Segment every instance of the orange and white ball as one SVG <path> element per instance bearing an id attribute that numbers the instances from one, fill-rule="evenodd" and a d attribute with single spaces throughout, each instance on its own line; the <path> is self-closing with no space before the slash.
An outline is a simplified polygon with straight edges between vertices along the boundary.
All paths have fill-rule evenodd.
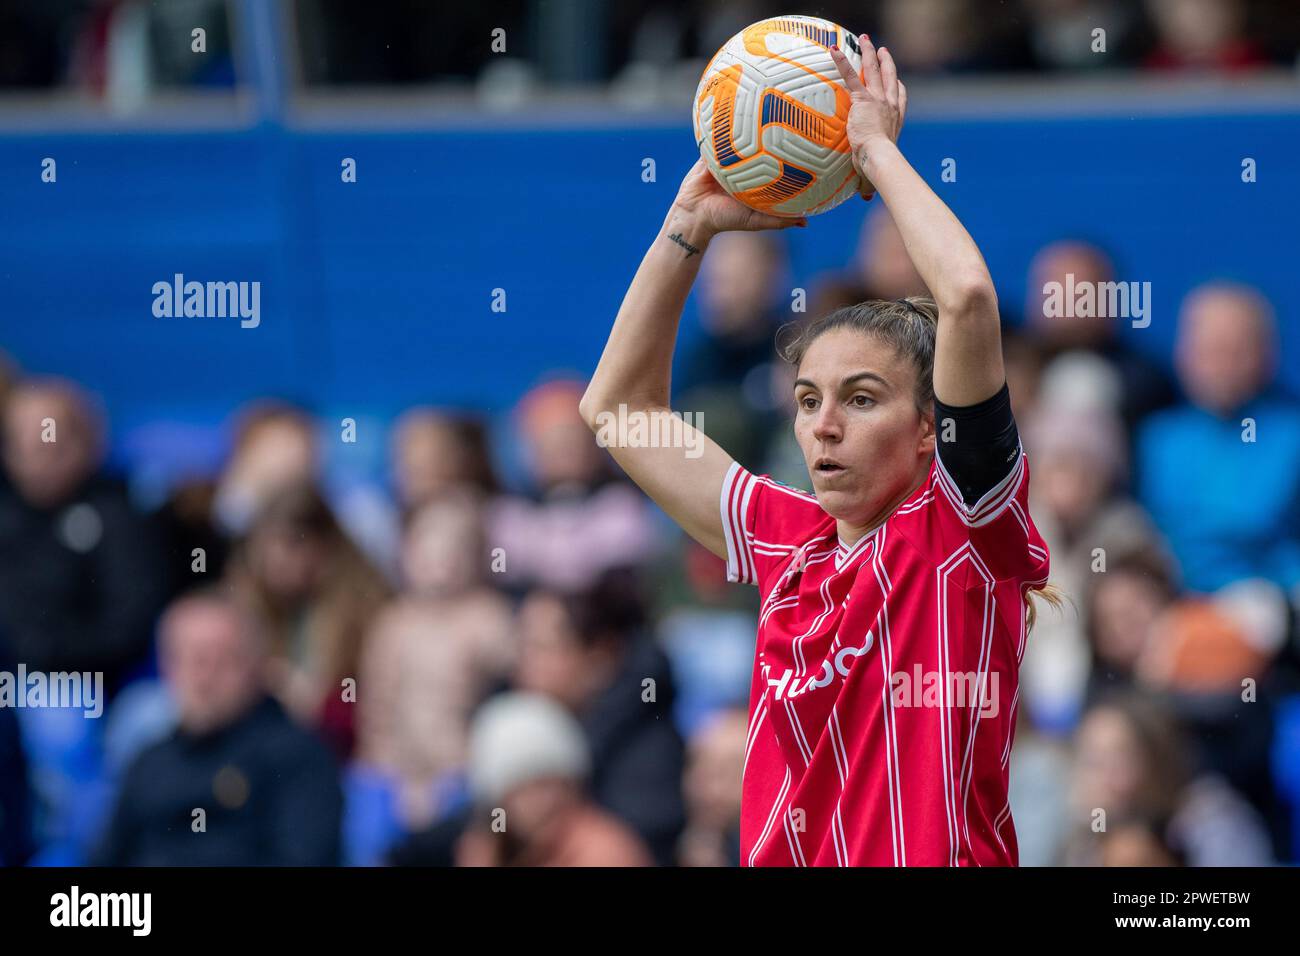
<path id="1" fill-rule="evenodd" d="M 830 20 L 798 15 L 784 15 L 757 22 L 736 34 L 717 52 L 704 71 L 693 103 L 694 130 L 701 154 L 717 179 L 729 193 L 750 207 L 781 216 L 806 216 L 826 212 L 858 192 L 858 179 L 851 162 L 846 126 L 851 97 L 831 58 L 830 47 L 837 43 L 854 69 L 862 67 L 858 38 Z"/>

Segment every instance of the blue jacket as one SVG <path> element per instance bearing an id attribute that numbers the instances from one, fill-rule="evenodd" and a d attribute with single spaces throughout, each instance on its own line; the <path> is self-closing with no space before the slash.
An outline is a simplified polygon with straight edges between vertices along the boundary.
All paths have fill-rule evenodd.
<path id="1" fill-rule="evenodd" d="M 1187 404 L 1154 414 L 1138 431 L 1138 495 L 1167 539 L 1179 563 L 1186 588 L 1205 593 L 1246 577 L 1262 577 L 1288 589 L 1300 583 L 1300 404 L 1282 397 L 1265 395 L 1252 401 L 1236 414 L 1224 419 Z M 1243 440 L 1245 418 L 1254 420 L 1253 441 Z"/>

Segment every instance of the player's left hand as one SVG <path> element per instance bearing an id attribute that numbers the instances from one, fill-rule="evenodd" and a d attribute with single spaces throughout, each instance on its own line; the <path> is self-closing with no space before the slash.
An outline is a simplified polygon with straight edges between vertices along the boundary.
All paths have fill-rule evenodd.
<path id="1" fill-rule="evenodd" d="M 896 65 L 887 49 L 882 47 L 878 52 L 873 45 L 865 32 L 858 37 L 862 52 L 862 71 L 854 71 L 843 52 L 836 47 L 831 49 L 831 56 L 851 96 L 851 103 L 846 130 L 852 152 L 853 162 L 861 180 L 860 194 L 868 200 L 874 196 L 875 189 L 864 171 L 864 162 L 873 142 L 884 140 L 896 142 L 905 118 L 907 99 L 906 87 L 898 78 Z"/>

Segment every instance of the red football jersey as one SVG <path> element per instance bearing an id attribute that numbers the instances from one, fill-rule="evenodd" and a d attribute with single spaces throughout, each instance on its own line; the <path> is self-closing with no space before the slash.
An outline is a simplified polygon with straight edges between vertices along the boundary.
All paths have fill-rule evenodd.
<path id="1" fill-rule="evenodd" d="M 923 485 L 881 525 L 847 548 L 815 497 L 732 464 L 720 494 L 730 580 L 758 585 L 762 600 L 749 708 L 740 838 L 741 865 L 1015 865 L 1019 858 L 1008 798 L 1008 768 L 1018 697 L 1018 670 L 1026 642 L 1025 591 L 1048 577 L 1048 549 L 1028 516 L 1028 463 L 1022 451 L 1008 476 L 970 508 L 937 457 Z"/>

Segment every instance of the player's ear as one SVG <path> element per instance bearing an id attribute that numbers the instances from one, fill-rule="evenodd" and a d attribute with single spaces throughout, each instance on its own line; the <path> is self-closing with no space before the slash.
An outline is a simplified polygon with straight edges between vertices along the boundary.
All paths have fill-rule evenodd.
<path id="1" fill-rule="evenodd" d="M 918 454 L 922 456 L 929 456 L 935 453 L 935 422 L 933 412 L 922 413 L 921 430 L 918 447 Z"/>

